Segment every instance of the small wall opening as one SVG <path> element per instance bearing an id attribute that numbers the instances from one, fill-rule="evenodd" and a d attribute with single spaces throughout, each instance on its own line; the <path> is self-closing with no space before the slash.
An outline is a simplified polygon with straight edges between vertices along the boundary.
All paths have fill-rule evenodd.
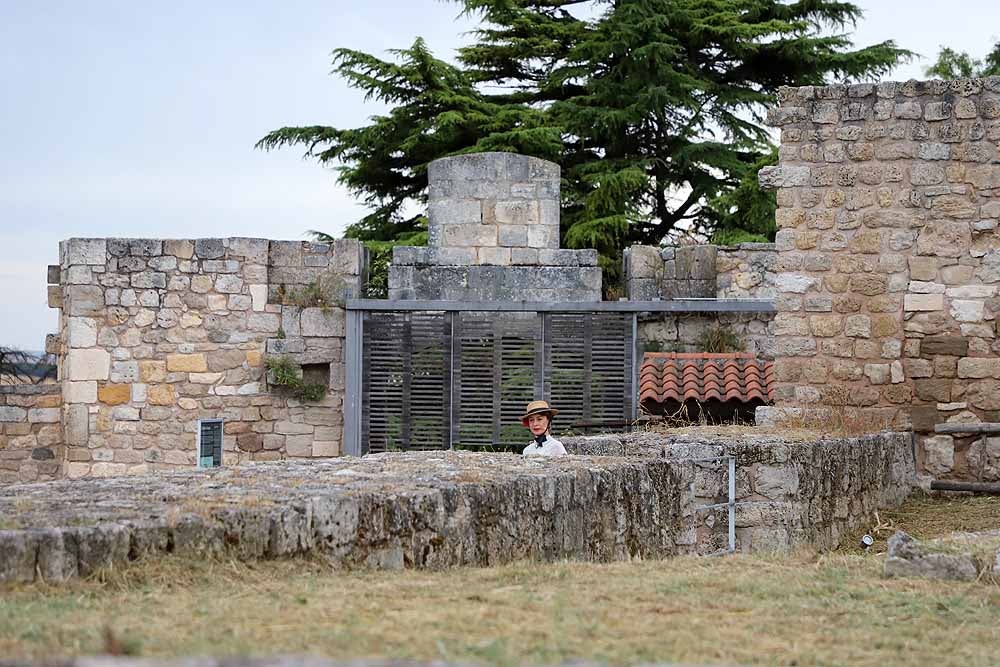
<path id="1" fill-rule="evenodd" d="M 223 420 L 219 419 L 199 420 L 198 435 L 198 468 L 205 468 L 220 467 L 222 463 Z"/>
<path id="2" fill-rule="evenodd" d="M 312 364 L 302 364 L 302 378 L 304 383 L 308 385 L 313 384 L 318 384 L 329 388 L 330 378 L 330 363 L 316 363 Z"/>

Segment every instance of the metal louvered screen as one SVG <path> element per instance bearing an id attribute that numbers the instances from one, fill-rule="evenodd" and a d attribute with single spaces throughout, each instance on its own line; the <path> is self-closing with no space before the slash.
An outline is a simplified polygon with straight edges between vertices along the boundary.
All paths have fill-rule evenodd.
<path id="1" fill-rule="evenodd" d="M 379 312 L 366 314 L 364 322 L 365 338 L 363 348 L 364 379 L 362 436 L 369 452 L 401 450 L 422 450 L 447 448 L 448 441 L 450 372 L 450 340 L 449 319 L 442 313 L 413 312 L 409 313 Z"/>
<path id="2" fill-rule="evenodd" d="M 606 428 L 620 428 L 628 423 L 631 412 L 632 379 L 629 371 L 633 367 L 632 316 L 618 313 L 545 313 L 545 345 L 544 394 L 560 409 L 559 428 L 571 427 L 575 432 Z"/>
<path id="3" fill-rule="evenodd" d="M 545 397 L 561 411 L 553 425 L 555 433 L 582 432 L 627 426 L 632 412 L 634 330 L 632 314 L 615 312 L 587 313 L 378 311 L 362 314 L 361 452 L 404 450 L 521 446 L 530 438 L 518 419 L 528 401 Z"/>

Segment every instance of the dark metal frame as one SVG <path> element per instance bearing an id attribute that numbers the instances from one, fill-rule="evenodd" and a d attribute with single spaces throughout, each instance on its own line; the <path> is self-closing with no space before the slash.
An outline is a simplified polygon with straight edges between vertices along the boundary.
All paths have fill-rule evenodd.
<path id="1" fill-rule="evenodd" d="M 362 414 L 364 313 L 379 311 L 411 312 L 416 311 L 432 311 L 453 313 L 462 311 L 489 312 L 580 313 L 616 312 L 632 314 L 632 326 L 631 419 L 636 419 L 638 387 L 638 375 L 641 363 L 637 332 L 639 313 L 775 313 L 774 301 L 769 299 L 697 299 L 693 298 L 662 301 L 561 302 L 490 302 L 352 299 L 346 302 L 344 432 L 344 454 L 357 456 L 362 454 L 361 429 Z M 454 399 L 454 382 L 449 389 Z"/>

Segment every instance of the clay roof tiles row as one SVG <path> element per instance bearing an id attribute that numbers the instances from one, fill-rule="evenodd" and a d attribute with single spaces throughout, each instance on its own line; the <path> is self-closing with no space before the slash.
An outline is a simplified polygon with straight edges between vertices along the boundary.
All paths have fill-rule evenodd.
<path id="1" fill-rule="evenodd" d="M 757 400 L 767 403 L 774 400 L 774 375 L 773 362 L 758 360 L 750 353 L 645 353 L 640 372 L 640 402 L 663 403 L 670 400 L 682 402 L 691 399 L 702 401 L 711 400 L 749 402 Z"/>

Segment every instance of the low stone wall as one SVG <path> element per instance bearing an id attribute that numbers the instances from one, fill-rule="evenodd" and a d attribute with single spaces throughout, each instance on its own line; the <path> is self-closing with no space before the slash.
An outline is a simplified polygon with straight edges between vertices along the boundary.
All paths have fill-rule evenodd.
<path id="1" fill-rule="evenodd" d="M 40 385 L 0 385 L 0 484 L 52 480 L 61 476 L 64 455 L 60 408 L 62 400 L 60 384 L 44 384 Z"/>
<path id="2" fill-rule="evenodd" d="M 821 548 L 834 548 L 847 533 L 873 520 L 875 510 L 896 506 L 908 496 L 915 478 L 911 434 L 888 432 L 853 438 L 825 438 L 813 441 L 797 441 L 774 435 L 738 434 L 728 428 L 724 434 L 667 434 L 643 433 L 563 439 L 568 451 L 576 454 L 636 457 L 647 459 L 703 459 L 726 455 L 737 457 L 736 495 L 737 499 L 736 528 L 737 547 L 742 551 L 779 550 L 806 543 Z M 728 501 L 728 475 L 723 461 L 698 463 L 693 488 L 695 506 Z M 724 509 L 696 513 L 697 543 L 725 547 L 720 528 L 726 529 L 727 513 Z"/>
<path id="3" fill-rule="evenodd" d="M 314 552 L 341 566 L 440 568 L 459 565 L 494 565 L 522 559 L 551 560 L 566 558 L 606 561 L 661 557 L 696 550 L 693 532 L 686 528 L 692 514 L 688 491 L 694 479 L 694 465 L 660 460 L 577 457 L 526 459 L 516 455 L 461 452 L 380 454 L 359 459 L 251 464 L 235 469 L 173 472 L 136 478 L 112 478 L 15 485 L 0 489 L 0 582 L 31 581 L 40 576 L 49 582 L 87 575 L 103 567 L 168 552 L 221 553 L 248 560 Z"/>

